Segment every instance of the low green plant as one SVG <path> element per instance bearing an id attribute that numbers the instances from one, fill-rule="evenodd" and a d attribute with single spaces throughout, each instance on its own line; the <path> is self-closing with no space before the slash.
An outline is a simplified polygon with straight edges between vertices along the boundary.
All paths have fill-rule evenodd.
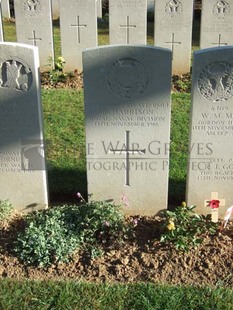
<path id="1" fill-rule="evenodd" d="M 87 251 L 92 258 L 102 254 L 102 250 L 101 245 L 117 240 L 118 241 L 122 240 L 128 237 L 131 225 L 127 225 L 119 206 L 104 202 L 97 202 L 85 203 L 79 205 L 56 207 L 46 210 L 33 213 L 26 216 L 25 221 L 25 229 L 17 238 L 14 251 L 21 261 L 27 264 L 33 264 L 41 267 L 48 266 L 55 263 L 62 262 L 68 262 L 76 251 L 80 249 Z"/>
<path id="2" fill-rule="evenodd" d="M 80 241 L 77 237 L 73 235 L 64 219 L 63 209 L 59 208 L 55 208 L 42 211 L 40 211 L 27 215 L 25 219 L 25 230 L 18 235 L 14 250 L 20 260 L 27 264 L 33 264 L 42 267 L 50 265 L 57 262 L 68 261 L 70 255 L 72 255 L 79 245 Z"/>
<path id="3" fill-rule="evenodd" d="M 57 84 L 57 83 L 65 81 L 67 76 L 63 71 L 64 66 L 65 62 L 64 58 L 61 56 L 60 56 L 56 59 L 54 63 L 53 62 L 53 58 L 50 56 L 48 60 L 49 74 L 49 81 L 51 85 Z"/>
<path id="4" fill-rule="evenodd" d="M 13 205 L 7 200 L 0 200 L 0 223 L 8 219 L 10 216 L 13 210 Z"/>
<path id="5" fill-rule="evenodd" d="M 175 89 L 180 92 L 190 93 L 191 89 L 191 77 L 189 73 L 188 74 L 180 75 L 182 76 L 174 75 L 172 77 L 172 81 Z"/>
<path id="6" fill-rule="evenodd" d="M 78 235 L 82 236 L 82 242 L 85 247 L 87 247 L 98 244 L 102 244 L 111 243 L 116 240 L 120 241 L 128 238 L 130 234 L 131 230 L 131 226 L 126 223 L 125 218 L 121 211 L 121 206 L 116 205 L 103 201 L 94 201 L 87 204 L 84 200 L 83 204 L 78 207 L 74 206 L 67 212 L 66 217 L 67 222 L 71 223 L 74 229 Z"/>
<path id="7" fill-rule="evenodd" d="M 162 226 L 162 233 L 160 241 L 163 242 L 173 243 L 178 250 L 187 251 L 192 247 L 196 247 L 201 244 L 204 238 L 203 237 L 207 235 L 212 235 L 216 233 L 218 229 L 218 225 L 208 220 L 206 216 L 194 213 L 195 206 L 187 206 L 186 203 L 182 203 L 182 205 L 177 207 L 174 211 L 167 210 L 165 213 L 165 220 Z"/>

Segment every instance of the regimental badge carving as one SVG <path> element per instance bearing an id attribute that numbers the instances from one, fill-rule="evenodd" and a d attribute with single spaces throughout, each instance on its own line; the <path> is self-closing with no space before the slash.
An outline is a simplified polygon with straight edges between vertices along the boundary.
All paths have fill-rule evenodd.
<path id="1" fill-rule="evenodd" d="M 145 68 L 142 63 L 135 59 L 128 58 L 124 58 L 117 61 L 113 64 L 108 74 L 107 79 L 108 84 L 110 88 L 114 94 L 121 98 L 128 99 L 139 96 L 140 94 L 144 92 L 148 82 L 148 74 Z"/>
<path id="2" fill-rule="evenodd" d="M 225 62 L 215 62 L 210 64 L 203 69 L 199 76 L 198 81 L 198 86 L 199 90 L 203 97 L 213 102 L 224 101 L 230 99 L 233 95 L 233 65 Z"/>
<path id="3" fill-rule="evenodd" d="M 213 7 L 213 14 L 218 17 L 220 17 L 218 18 L 224 17 L 230 14 L 231 9 L 230 4 L 226 1 L 219 1 L 215 3 Z"/>
<path id="4" fill-rule="evenodd" d="M 166 4 L 165 8 L 165 12 L 171 16 L 172 17 L 179 15 L 182 11 L 183 10 L 182 3 L 178 0 L 171 0 Z"/>
<path id="5" fill-rule="evenodd" d="M 38 13 L 41 9 L 40 1 L 38 0 L 27 0 L 24 4 L 24 10 L 30 14 L 30 15 L 34 15 Z"/>
<path id="6" fill-rule="evenodd" d="M 30 88 L 32 84 L 32 73 L 30 67 L 17 60 L 7 60 L 4 62 L 0 63 L 0 88 L 7 88 L 11 90 L 22 91 L 28 91 Z"/>

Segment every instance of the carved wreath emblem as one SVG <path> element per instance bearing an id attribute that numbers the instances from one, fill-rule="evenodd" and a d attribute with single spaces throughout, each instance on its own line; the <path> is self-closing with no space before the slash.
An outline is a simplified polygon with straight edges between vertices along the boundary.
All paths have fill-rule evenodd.
<path id="1" fill-rule="evenodd" d="M 27 91 L 30 87 L 32 83 L 32 76 L 31 69 L 17 60 L 7 60 L 4 62 L 0 63 L 0 88 L 7 88 L 13 90 L 23 91 Z"/>
<path id="2" fill-rule="evenodd" d="M 211 101 L 216 102 L 223 101 L 227 100 L 231 98 L 233 94 L 233 65 L 225 62 L 214 62 L 205 67 L 200 74 L 198 80 L 198 86 L 199 90 L 203 97 Z"/>
<path id="3" fill-rule="evenodd" d="M 129 58 L 125 58 L 119 60 L 114 63 L 109 71 L 107 78 L 108 85 L 113 92 L 118 96 L 125 99 L 135 97 L 141 94 L 145 89 L 147 85 L 148 81 L 148 74 L 145 68 L 138 60 Z"/>
<path id="4" fill-rule="evenodd" d="M 226 1 L 219 1 L 215 3 L 213 9 L 213 14 L 218 17 L 224 17 L 230 14 L 231 8 L 230 9 L 230 4 Z"/>
<path id="5" fill-rule="evenodd" d="M 183 9 L 182 4 L 179 0 L 171 0 L 166 4 L 165 11 L 165 12 L 171 16 L 172 17 L 173 17 L 180 14 L 181 13 Z"/>
<path id="6" fill-rule="evenodd" d="M 27 0 L 24 4 L 24 10 L 31 15 L 34 15 L 38 13 L 38 10 L 39 12 L 41 8 L 40 4 L 40 1 L 38 0 Z"/>

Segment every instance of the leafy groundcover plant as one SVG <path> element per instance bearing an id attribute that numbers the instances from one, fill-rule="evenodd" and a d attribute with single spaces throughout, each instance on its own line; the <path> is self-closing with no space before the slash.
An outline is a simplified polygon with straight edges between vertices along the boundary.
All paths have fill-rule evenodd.
<path id="1" fill-rule="evenodd" d="M 207 235 L 215 235 L 218 229 L 218 224 L 210 221 L 206 216 L 194 213 L 195 206 L 187 206 L 184 201 L 181 206 L 179 206 L 173 211 L 165 211 L 165 220 L 162 227 L 162 233 L 160 241 L 162 242 L 173 243 L 178 250 L 186 251 L 190 249 L 191 247 L 195 247 L 201 244 L 204 238 L 203 237 Z"/>
<path id="2" fill-rule="evenodd" d="M 0 223 L 3 222 L 9 218 L 12 213 L 13 209 L 13 207 L 11 203 L 7 200 L 0 200 Z"/>
<path id="3" fill-rule="evenodd" d="M 14 250 L 20 260 L 27 264 L 32 264 L 40 267 L 44 267 L 59 262 L 68 262 L 76 252 L 80 249 L 88 251 L 91 257 L 101 254 L 101 245 L 117 240 L 119 241 L 129 237 L 130 231 L 130 225 L 127 225 L 119 206 L 104 202 L 92 202 L 79 205 L 56 207 L 47 210 L 35 212 L 26 216 L 25 221 L 25 230 L 18 235 Z"/>

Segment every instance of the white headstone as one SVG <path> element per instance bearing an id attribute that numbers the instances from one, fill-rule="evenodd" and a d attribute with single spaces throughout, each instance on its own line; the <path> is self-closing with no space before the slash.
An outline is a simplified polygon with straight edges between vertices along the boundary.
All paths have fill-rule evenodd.
<path id="1" fill-rule="evenodd" d="M 97 2 L 97 16 L 98 18 L 102 18 L 102 0 L 96 0 Z"/>
<path id="2" fill-rule="evenodd" d="M 1 2 L 0 3 L 0 42 L 3 42 L 4 38 L 3 40 L 3 30 L 2 17 Z"/>
<path id="3" fill-rule="evenodd" d="M 8 199 L 19 211 L 29 211 L 44 208 L 48 205 L 47 184 L 47 180 L 44 153 L 44 147 L 42 127 L 42 114 L 40 88 L 40 79 L 38 75 L 39 63 L 38 49 L 27 45 L 12 43 L 1 43 L 0 46 L 0 169 L 1 173 L 0 184 L 0 196 L 2 200 Z"/>
<path id="4" fill-rule="evenodd" d="M 192 92 L 192 104 L 191 121 L 189 169 L 187 187 L 187 200 L 188 204 L 196 205 L 198 210 L 204 214 L 211 213 L 210 207 L 206 207 L 211 200 L 220 200 L 219 214 L 222 218 L 227 208 L 233 204 L 232 187 L 233 189 L 233 145 L 231 141 L 233 137 L 233 47 L 217 47 L 198 51 L 194 53 L 193 74 L 192 79 L 193 83 Z"/>
<path id="5" fill-rule="evenodd" d="M 109 24 L 110 44 L 146 44 L 147 26 L 147 4 L 146 0 L 123 0 L 125 1 L 117 0 L 109 0 Z"/>
<path id="6" fill-rule="evenodd" d="M 11 16 L 10 13 L 10 9 L 9 0 L 1 0 L 0 3 L 1 1 L 2 11 L 2 16 L 8 18 L 12 17 Z"/>
<path id="7" fill-rule="evenodd" d="M 44 1 L 40 0 L 33 1 L 29 0 L 17 0 L 14 5 L 15 9 L 16 25 L 17 41 L 21 43 L 29 44 L 35 46 L 39 48 L 41 70 L 45 71 L 49 69 L 48 64 L 53 63 L 54 55 L 53 40 L 52 25 L 51 4 L 51 0 Z"/>
<path id="8" fill-rule="evenodd" d="M 147 0 L 147 10 L 152 12 L 153 10 L 154 12 L 154 0 Z"/>
<path id="9" fill-rule="evenodd" d="M 188 73 L 190 70 L 191 54 L 192 32 L 193 3 L 193 0 L 169 0 L 163 1 L 159 0 L 155 0 L 155 13 L 154 36 L 155 46 L 157 46 L 172 49 L 173 60 L 172 69 L 173 74 L 179 74 L 177 75 Z"/>
<path id="10" fill-rule="evenodd" d="M 130 201 L 126 212 L 133 214 L 154 214 L 167 207 L 169 154 L 170 108 L 171 62 L 171 52 L 166 49 L 144 46 L 118 45 L 93 49 L 84 51 L 84 86 L 85 104 L 88 190 L 91 200 L 112 200 L 116 203 L 122 203 L 121 199 Z"/>
<path id="11" fill-rule="evenodd" d="M 69 0 L 69 6 L 67 6 L 67 0 L 61 0 L 60 19 L 61 35 L 62 55 L 66 62 L 64 68 L 65 71 L 72 71 L 75 69 L 82 70 L 82 51 L 86 48 L 97 47 L 97 21 L 96 0 Z"/>
<path id="12" fill-rule="evenodd" d="M 60 0 L 52 0 L 52 14 L 54 19 L 55 19 L 59 18 L 60 14 Z M 67 3 L 66 4 L 67 6 Z"/>
<path id="13" fill-rule="evenodd" d="M 205 48 L 222 46 L 233 45 L 233 35 L 232 37 L 233 29 L 233 0 L 226 0 L 228 1 L 223 0 L 219 1 L 220 0 L 202 0 L 202 9 L 201 26 L 200 45 L 201 49 Z"/>

